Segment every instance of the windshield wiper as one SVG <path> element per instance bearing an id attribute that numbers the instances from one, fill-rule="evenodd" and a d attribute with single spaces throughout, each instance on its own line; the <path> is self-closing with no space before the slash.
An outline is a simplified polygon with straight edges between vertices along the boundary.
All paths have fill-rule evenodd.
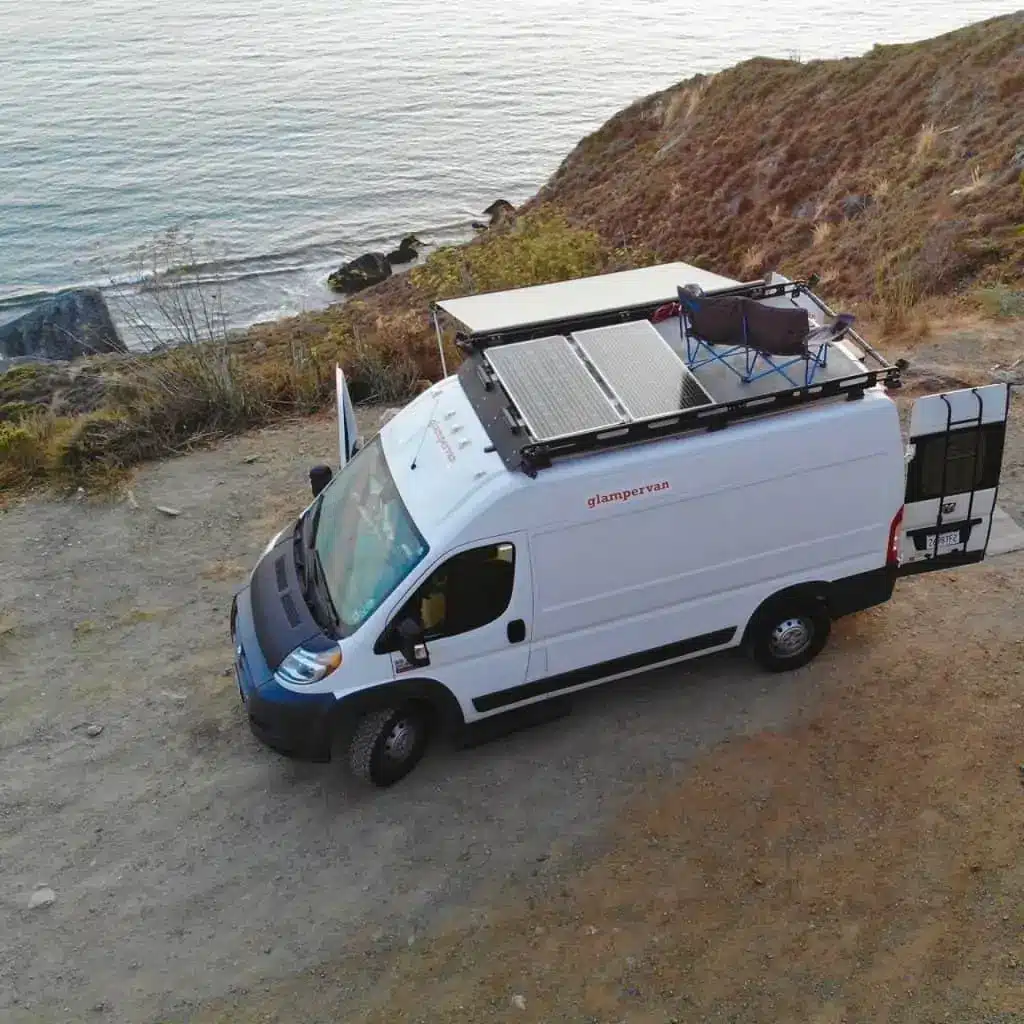
<path id="1" fill-rule="evenodd" d="M 333 601 L 319 554 L 311 544 L 310 551 L 310 564 L 312 568 L 311 581 L 311 587 L 321 599 L 321 606 L 329 615 L 331 623 L 336 629 L 340 624 L 340 619 Z"/>
<path id="2" fill-rule="evenodd" d="M 307 550 L 315 556 L 315 551 L 310 544 L 308 548 L 305 536 L 308 514 L 303 514 L 296 522 L 293 537 L 293 551 L 297 572 L 305 601 L 319 625 L 324 626 L 323 618 L 324 606 L 317 588 L 312 568 L 306 554 Z"/>
<path id="3" fill-rule="evenodd" d="M 332 599 L 320 557 L 315 547 L 315 539 L 322 507 L 322 497 L 300 517 L 296 525 L 294 539 L 294 555 L 305 600 L 321 627 L 340 625 L 340 620 Z"/>

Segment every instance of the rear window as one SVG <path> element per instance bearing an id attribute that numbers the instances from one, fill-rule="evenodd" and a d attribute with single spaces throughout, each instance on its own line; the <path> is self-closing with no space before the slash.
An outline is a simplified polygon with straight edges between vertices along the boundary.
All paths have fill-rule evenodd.
<path id="1" fill-rule="evenodd" d="M 998 484 L 1006 424 L 1000 422 L 965 430 L 931 435 L 915 439 L 916 453 L 908 471 L 907 502 L 932 500 L 940 497 L 993 488 Z M 945 481 L 942 473 L 945 463 Z"/>

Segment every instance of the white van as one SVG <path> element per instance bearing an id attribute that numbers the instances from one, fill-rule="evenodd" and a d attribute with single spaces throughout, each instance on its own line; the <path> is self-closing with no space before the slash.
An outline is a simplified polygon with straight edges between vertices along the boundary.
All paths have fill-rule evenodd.
<path id="1" fill-rule="evenodd" d="M 273 539 L 231 608 L 239 688 L 255 735 L 283 754 L 326 761 L 342 736 L 355 773 L 383 787 L 408 774 L 437 730 L 457 731 L 656 666 L 742 645 L 767 671 L 798 668 L 820 653 L 833 619 L 888 600 L 900 575 L 973 563 L 984 558 L 996 502 L 1009 392 L 1002 383 L 926 397 L 914 402 L 907 446 L 889 389 L 899 387 L 900 368 L 888 363 L 813 294 L 813 284 L 772 275 L 753 283 L 734 283 L 681 262 L 581 280 L 439 302 L 434 317 L 453 326 L 465 357 L 458 371 L 421 393 L 358 451 L 345 382 L 339 386 L 342 470 L 314 479 L 315 498 L 299 519 Z"/>

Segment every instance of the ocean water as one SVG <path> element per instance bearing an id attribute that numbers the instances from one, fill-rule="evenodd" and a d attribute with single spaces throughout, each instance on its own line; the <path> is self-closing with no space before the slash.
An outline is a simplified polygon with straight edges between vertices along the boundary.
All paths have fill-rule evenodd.
<path id="1" fill-rule="evenodd" d="M 470 223 L 496 197 L 519 203 L 538 189 L 577 141 L 629 102 L 699 72 L 714 71 L 754 55 L 809 58 L 862 54 L 876 43 L 922 39 L 1019 6 L 993 0 L 865 0 L 857 6 L 838 0 L 723 0 L 677 3 L 654 0 L 330 0 L 0 0 L 0 320 L 12 318 L 54 288 L 129 279 L 141 269 L 138 251 L 174 228 L 191 237 L 192 260 L 219 283 L 227 318 L 235 326 L 321 306 L 331 299 L 323 280 L 338 263 L 363 251 L 388 247 L 409 230 L 434 244 L 470 235 Z"/>

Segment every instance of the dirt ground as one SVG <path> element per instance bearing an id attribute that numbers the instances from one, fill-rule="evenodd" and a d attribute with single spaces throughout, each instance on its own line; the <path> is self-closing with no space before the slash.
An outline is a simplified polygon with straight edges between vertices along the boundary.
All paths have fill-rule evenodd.
<path id="1" fill-rule="evenodd" d="M 766 1021 L 1024 1021 L 1024 783 L 1021 727 L 1024 698 L 1024 553 L 904 582 L 892 603 L 837 624 L 830 647 L 813 665 L 789 676 L 766 678 L 733 654 L 642 676 L 580 698 L 570 718 L 467 752 L 434 751 L 409 779 L 387 792 L 360 789 L 336 766 L 298 766 L 260 747 L 248 733 L 230 669 L 229 598 L 270 536 L 307 501 L 306 466 L 334 456 L 335 424 L 326 418 L 259 432 L 141 470 L 116 502 L 85 497 L 13 503 L 0 519 L 0 1019 L 21 1022 L 477 1021 L 571 1022 Z M 1019 334 L 971 336 L 925 339 L 912 353 L 923 374 L 969 377 L 1019 351 Z M 1018 401 L 999 502 L 1020 521 L 1024 516 L 1024 413 Z"/>

